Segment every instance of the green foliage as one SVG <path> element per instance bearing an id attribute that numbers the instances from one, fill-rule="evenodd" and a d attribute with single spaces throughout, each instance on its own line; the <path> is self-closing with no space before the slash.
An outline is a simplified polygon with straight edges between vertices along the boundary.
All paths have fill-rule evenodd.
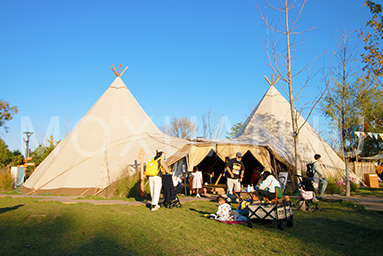
<path id="1" fill-rule="evenodd" d="M 227 139 L 229 139 L 234 138 L 240 128 L 242 127 L 243 123 L 244 122 L 240 122 L 235 124 L 231 127 L 231 128 L 229 132 L 227 132 L 226 140 Z"/>
<path id="2" fill-rule="evenodd" d="M 18 110 L 16 106 L 12 107 L 9 106 L 9 103 L 3 100 L 0 100 L 0 127 L 2 127 L 4 126 L 5 122 L 10 120 L 14 117 L 12 116 L 18 113 Z M 8 128 L 6 127 L 4 127 L 4 128 Z"/>
<path id="3" fill-rule="evenodd" d="M 143 199 L 141 198 L 140 185 L 140 172 L 138 172 L 132 176 L 128 176 L 123 178 L 119 180 L 114 184 L 113 183 L 112 187 L 114 191 L 114 196 L 116 196 L 120 198 L 126 198 L 131 197 L 137 199 Z M 145 194 L 149 194 L 149 189 L 147 185 L 146 189 Z"/>
<path id="4" fill-rule="evenodd" d="M 0 171 L 0 191 L 9 191 L 13 189 L 13 180 L 11 175 L 10 170 L 9 168 L 5 168 L 1 170 Z"/>
<path id="5" fill-rule="evenodd" d="M 330 118 L 332 124 L 336 130 L 340 131 L 383 117 L 383 91 L 378 86 L 378 81 L 371 77 L 361 77 L 354 81 L 344 85 L 334 80 L 334 85 L 329 89 L 329 93 L 325 96 L 320 108 L 326 117 Z M 367 151 L 374 148 L 373 153 L 383 149 L 382 146 L 381 139 L 375 140 L 376 139 L 367 140 L 363 141 Z M 358 140 L 350 135 L 350 133 L 346 133 L 344 138 L 345 140 L 346 149 L 350 151 L 354 148 L 357 148 Z M 370 132 L 383 132 L 383 123 L 379 124 L 377 122 L 375 129 L 371 124 L 367 131 Z M 342 125 L 342 115 L 345 118 Z M 342 99 L 344 99 L 344 103 L 342 108 Z"/>
<path id="6" fill-rule="evenodd" d="M 343 179 L 335 180 L 331 178 L 328 180 L 328 184 L 326 190 L 326 194 L 338 194 L 340 195 L 345 193 L 345 184 L 346 186 L 345 179 Z M 350 184 L 350 191 L 352 192 L 356 192 L 358 188 L 357 189 L 357 185 L 355 182 L 351 182 L 354 180 L 352 179 L 351 179 Z"/>
<path id="7" fill-rule="evenodd" d="M 23 163 L 23 159 L 24 159 L 20 151 L 16 150 L 12 152 L 8 149 L 8 147 L 2 139 L 0 137 L 0 168 L 2 168 L 8 166 L 16 166 Z"/>
<path id="8" fill-rule="evenodd" d="M 328 184 L 326 190 L 326 194 L 342 194 L 341 190 L 340 192 L 340 187 L 334 184 L 336 183 L 333 182 L 328 182 Z"/>
<path id="9" fill-rule="evenodd" d="M 31 154 L 32 159 L 36 166 L 37 166 L 52 152 L 58 143 L 59 142 L 48 145 L 50 146 L 45 146 L 42 144 L 38 145 L 34 151 Z"/>
<path id="10" fill-rule="evenodd" d="M 370 9 L 372 16 L 371 20 L 366 23 L 366 26 L 369 31 L 360 31 L 359 37 L 365 44 L 364 48 L 367 52 L 361 55 L 365 64 L 363 70 L 367 70 L 368 72 L 378 76 L 383 76 L 383 50 L 380 46 L 383 36 L 383 22 L 382 7 L 381 5 L 369 0 L 368 0 L 363 4 Z"/>

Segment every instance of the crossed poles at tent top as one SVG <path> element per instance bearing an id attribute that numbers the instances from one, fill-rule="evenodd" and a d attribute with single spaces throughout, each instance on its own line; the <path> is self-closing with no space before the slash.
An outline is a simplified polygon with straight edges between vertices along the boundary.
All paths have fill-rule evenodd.
<path id="1" fill-rule="evenodd" d="M 122 75 L 126 70 L 128 67 L 128 65 L 121 73 L 122 64 L 120 64 L 119 70 L 116 69 L 114 65 L 115 64 L 112 64 L 113 68 L 111 67 L 110 67 L 114 74 L 118 77 L 122 76 Z"/>

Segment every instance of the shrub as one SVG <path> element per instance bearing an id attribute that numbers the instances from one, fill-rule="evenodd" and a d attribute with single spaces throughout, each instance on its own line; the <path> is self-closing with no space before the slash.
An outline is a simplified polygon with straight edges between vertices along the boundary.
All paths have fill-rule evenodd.
<path id="1" fill-rule="evenodd" d="M 339 186 L 338 187 L 335 183 L 335 180 L 330 178 L 328 181 L 328 183 L 326 191 L 327 194 L 340 194 L 341 192 Z"/>
<path id="2" fill-rule="evenodd" d="M 0 190 L 5 191 L 11 191 L 13 188 L 13 180 L 11 175 L 10 170 L 9 168 L 5 168 L 1 170 L 0 171 Z"/>
<path id="3" fill-rule="evenodd" d="M 330 180 L 328 181 L 328 185 L 326 191 L 327 193 L 332 194 L 344 194 L 346 191 L 346 180 L 344 177 L 343 179 L 337 180 Z M 356 192 L 357 188 L 356 179 L 351 177 L 350 178 L 350 191 L 352 192 Z"/>
<path id="4" fill-rule="evenodd" d="M 138 199 L 143 197 L 141 197 L 140 184 L 140 172 L 137 172 L 136 174 L 129 176 L 123 178 L 117 181 L 114 185 L 114 195 L 121 198 L 134 198 Z M 145 195 L 148 194 L 148 188 L 146 188 L 144 192 Z"/>

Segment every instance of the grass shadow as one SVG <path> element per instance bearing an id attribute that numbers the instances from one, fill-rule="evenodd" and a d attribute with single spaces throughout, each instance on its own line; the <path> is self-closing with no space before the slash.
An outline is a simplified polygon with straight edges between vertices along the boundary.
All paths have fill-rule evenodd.
<path id="1" fill-rule="evenodd" d="M 20 204 L 12 207 L 8 207 L 0 208 L 0 214 L 6 212 L 14 210 L 18 210 L 17 209 L 24 206 L 24 204 Z"/>
<path id="2" fill-rule="evenodd" d="M 210 212 L 202 211 L 192 208 L 190 208 L 190 211 L 193 211 L 198 213 L 202 215 L 202 216 L 206 214 L 210 214 Z"/>

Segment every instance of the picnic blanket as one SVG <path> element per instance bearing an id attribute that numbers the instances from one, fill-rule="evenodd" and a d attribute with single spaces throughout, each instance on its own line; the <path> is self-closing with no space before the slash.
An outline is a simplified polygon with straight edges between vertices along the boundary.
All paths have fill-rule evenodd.
<path id="1" fill-rule="evenodd" d="M 222 223 L 230 224 L 235 225 L 242 224 L 246 225 L 247 223 L 247 217 L 242 215 L 237 215 L 231 216 L 231 219 L 229 220 L 223 220 L 218 218 L 216 214 L 211 214 L 207 215 L 207 214 L 204 216 L 210 219 L 218 221 Z"/>
<path id="2" fill-rule="evenodd" d="M 234 225 L 240 225 L 238 224 L 246 225 L 247 223 L 247 222 L 239 220 L 228 221 L 216 220 L 222 223 L 224 223 Z"/>

